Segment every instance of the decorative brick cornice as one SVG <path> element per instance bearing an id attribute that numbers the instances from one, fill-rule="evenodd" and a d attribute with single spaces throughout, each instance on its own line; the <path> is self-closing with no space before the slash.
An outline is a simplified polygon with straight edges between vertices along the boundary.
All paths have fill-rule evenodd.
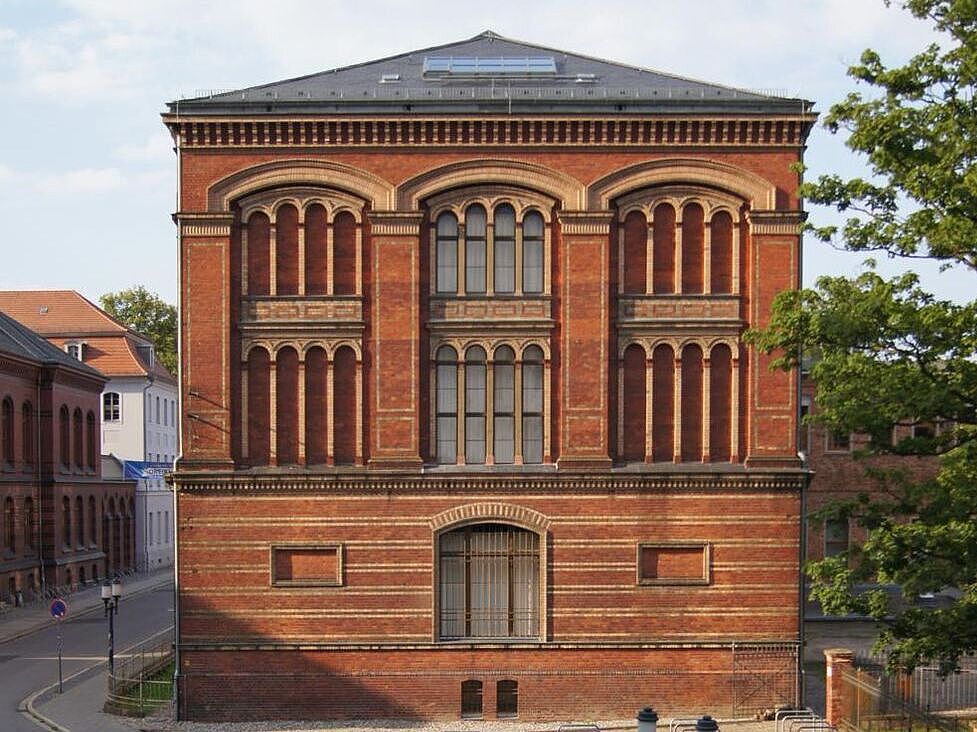
<path id="1" fill-rule="evenodd" d="M 316 493 L 325 495 L 382 494 L 394 493 L 455 495 L 508 492 L 523 494 L 568 493 L 575 494 L 705 492 L 736 492 L 799 491 L 808 479 L 805 471 L 786 468 L 778 471 L 682 472 L 657 472 L 639 473 L 608 471 L 602 473 L 561 471 L 544 473 L 510 472 L 467 474 L 406 474 L 356 472 L 344 471 L 295 473 L 270 470 L 231 472 L 194 472 L 179 470 L 171 475 L 176 490 L 186 493 Z"/>
<path id="2" fill-rule="evenodd" d="M 564 147 L 590 147 L 685 146 L 710 148 L 725 147 L 800 147 L 816 119 L 814 114 L 774 115 L 739 117 L 711 115 L 610 115 L 576 116 L 473 115 L 450 118 L 414 115 L 370 117 L 332 116 L 287 117 L 259 116 L 196 116 L 191 119 L 166 113 L 163 120 L 182 148 L 232 148 L 411 147 L 511 147 L 521 145 Z"/>
<path id="3" fill-rule="evenodd" d="M 610 211 L 563 211 L 558 213 L 563 235 L 583 235 L 608 236 L 613 215 Z"/>
<path id="4" fill-rule="evenodd" d="M 750 228 L 753 235 L 798 235 L 807 216 L 807 212 L 803 211 L 753 211 L 749 214 Z"/>
<path id="5" fill-rule="evenodd" d="M 230 237 L 233 214 L 177 212 L 172 216 L 179 228 L 180 236 L 203 237 Z"/>
<path id="6" fill-rule="evenodd" d="M 423 214 L 419 213 L 383 212 L 373 212 L 368 214 L 368 219 L 370 223 L 370 236 L 418 236 L 423 218 Z"/>

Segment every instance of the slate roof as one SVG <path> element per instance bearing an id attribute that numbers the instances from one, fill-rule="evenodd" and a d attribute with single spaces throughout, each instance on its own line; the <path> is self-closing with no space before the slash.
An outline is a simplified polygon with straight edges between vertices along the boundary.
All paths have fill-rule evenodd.
<path id="1" fill-rule="evenodd" d="M 98 371 L 90 366 L 75 359 L 26 326 L 4 312 L 0 312 L 0 351 L 22 359 L 45 365 L 56 365 L 93 376 L 104 382 L 105 377 Z"/>
<path id="2" fill-rule="evenodd" d="M 509 39 L 488 31 L 466 40 L 263 85 L 170 102 L 169 112 L 184 115 L 339 113 L 401 113 L 408 112 L 447 113 L 585 113 L 589 112 L 648 113 L 797 114 L 811 111 L 810 101 L 743 90 Z M 424 58 L 469 57 L 487 58 L 552 57 L 556 65 L 556 74 L 450 75 L 424 73 Z"/>
<path id="3" fill-rule="evenodd" d="M 137 344 L 151 345 L 152 341 L 121 323 L 76 291 L 68 290 L 35 290 L 31 291 L 0 291 L 0 309 L 46 338 L 56 348 L 74 340 L 83 340 L 85 344 L 84 361 L 110 377 L 147 376 L 175 383 L 175 379 L 157 359 L 151 365 L 138 353 Z M 74 364 L 79 362 L 64 353 Z"/>

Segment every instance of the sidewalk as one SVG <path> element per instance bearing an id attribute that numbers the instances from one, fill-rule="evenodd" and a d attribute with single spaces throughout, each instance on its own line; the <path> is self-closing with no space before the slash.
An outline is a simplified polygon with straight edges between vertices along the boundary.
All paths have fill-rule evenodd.
<path id="1" fill-rule="evenodd" d="M 49 608 L 49 602 L 38 602 L 25 607 L 12 608 L 0 617 L 0 644 L 13 640 L 50 626 L 52 621 Z M 103 608 L 100 586 L 94 585 L 61 598 L 68 604 L 68 618 L 74 618 Z M 173 567 L 168 567 L 149 573 L 134 575 L 123 579 L 125 596 L 130 597 L 155 588 L 170 581 L 173 576 Z"/>
<path id="2" fill-rule="evenodd" d="M 52 729 L 68 730 L 72 732 L 133 732 L 133 728 L 119 717 L 107 714 L 101 711 L 106 696 L 107 682 L 107 673 L 104 662 L 97 664 L 97 668 L 90 668 L 82 672 L 79 676 L 64 684 L 64 693 L 56 694 L 56 685 L 32 701 L 32 706 L 35 712 L 49 724 L 53 722 Z"/>

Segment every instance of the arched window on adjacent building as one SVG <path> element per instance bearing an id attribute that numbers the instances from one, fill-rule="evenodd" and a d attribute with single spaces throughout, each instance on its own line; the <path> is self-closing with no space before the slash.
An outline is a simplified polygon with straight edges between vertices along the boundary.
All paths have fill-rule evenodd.
<path id="1" fill-rule="evenodd" d="M 34 546 L 36 517 L 35 516 L 35 505 L 32 497 L 26 497 L 24 504 L 24 547 L 31 550 Z"/>
<path id="2" fill-rule="evenodd" d="M 2 401 L 2 406 L 0 406 L 0 447 L 2 447 L 2 466 L 7 467 L 11 467 L 15 464 L 14 445 L 14 409 L 13 402 L 10 397 L 5 397 Z"/>
<path id="3" fill-rule="evenodd" d="M 25 469 L 33 466 L 36 460 L 35 437 L 35 430 L 33 406 L 30 402 L 25 402 L 22 407 L 22 453 Z"/>
<path id="4" fill-rule="evenodd" d="M 88 518 L 89 527 L 88 542 L 91 547 L 95 547 L 97 544 L 97 520 L 96 501 L 93 495 L 88 498 Z"/>
<path id="5" fill-rule="evenodd" d="M 439 636 L 442 640 L 508 638 L 538 638 L 540 631 L 540 551 L 538 535 L 525 529 L 503 524 L 487 523 L 467 526 L 441 534 L 438 541 L 439 581 Z"/>
<path id="6" fill-rule="evenodd" d="M 70 435 L 71 431 L 70 420 L 70 413 L 67 405 L 62 405 L 59 412 L 59 456 L 61 465 L 65 469 L 70 468 L 71 453 L 70 448 Z"/>
<path id="7" fill-rule="evenodd" d="M 299 396 L 298 379 L 298 355 L 294 348 L 287 346 L 278 350 L 276 354 L 276 456 L 278 465 L 293 465 L 298 463 L 298 400 Z"/>
<path id="8" fill-rule="evenodd" d="M 15 504 L 12 497 L 6 497 L 4 504 L 4 517 L 5 549 L 11 553 L 16 553 L 17 546 L 16 539 L 16 525 Z"/>
<path id="9" fill-rule="evenodd" d="M 75 468 L 82 469 L 84 466 L 84 436 L 83 415 L 80 408 L 76 408 L 73 413 L 73 428 L 72 433 L 73 461 Z"/>
<path id="10" fill-rule="evenodd" d="M 88 411 L 86 418 L 86 429 L 87 433 L 86 440 L 86 447 L 87 469 L 91 472 L 96 472 L 96 463 L 98 459 L 98 429 L 97 420 L 94 412 Z"/>
<path id="11" fill-rule="evenodd" d="M 69 548 L 72 544 L 72 539 L 71 534 L 72 530 L 71 513 L 71 503 L 69 497 L 65 496 L 62 499 L 62 513 L 63 545 Z"/>
<path id="12" fill-rule="evenodd" d="M 80 495 L 75 498 L 75 506 L 74 519 L 75 523 L 74 536 L 75 544 L 80 547 L 84 545 L 85 539 L 85 521 L 84 500 Z"/>

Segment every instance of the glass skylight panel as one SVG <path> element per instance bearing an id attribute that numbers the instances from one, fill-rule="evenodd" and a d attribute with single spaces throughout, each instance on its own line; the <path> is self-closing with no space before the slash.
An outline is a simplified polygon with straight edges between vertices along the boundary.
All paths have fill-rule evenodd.
<path id="1" fill-rule="evenodd" d="M 450 57 L 425 57 L 423 69 L 424 74 L 497 76 L 514 75 L 551 75 L 557 73 L 555 57 L 496 57 L 452 56 Z"/>

